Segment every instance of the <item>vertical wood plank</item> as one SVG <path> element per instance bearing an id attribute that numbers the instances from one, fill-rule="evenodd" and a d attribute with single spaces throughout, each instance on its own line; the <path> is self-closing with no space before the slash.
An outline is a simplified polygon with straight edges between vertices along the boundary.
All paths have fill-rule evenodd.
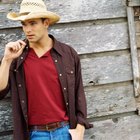
<path id="1" fill-rule="evenodd" d="M 134 19 L 134 11 L 132 7 L 127 7 L 128 24 L 129 30 L 130 45 L 131 53 L 132 64 L 133 76 L 134 92 L 136 97 L 138 97 L 140 95 L 139 86 L 140 82 L 139 81 L 139 77 L 140 79 L 139 74 L 138 59 L 137 51 L 136 40 L 135 26 Z"/>

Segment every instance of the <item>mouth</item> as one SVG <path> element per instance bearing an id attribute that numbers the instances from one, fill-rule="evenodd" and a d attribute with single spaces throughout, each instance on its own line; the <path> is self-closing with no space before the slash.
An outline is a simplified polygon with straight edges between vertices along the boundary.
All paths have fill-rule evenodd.
<path id="1" fill-rule="evenodd" d="M 29 39 L 31 39 L 35 36 L 33 35 L 27 35 L 28 40 Z"/>

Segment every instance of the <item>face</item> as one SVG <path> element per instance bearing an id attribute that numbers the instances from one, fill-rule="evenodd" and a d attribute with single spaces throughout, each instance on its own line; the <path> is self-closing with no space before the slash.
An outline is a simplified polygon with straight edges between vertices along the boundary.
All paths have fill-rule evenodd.
<path id="1" fill-rule="evenodd" d="M 30 43 L 34 43 L 38 42 L 42 39 L 44 38 L 47 33 L 47 29 L 49 25 L 49 23 L 47 19 L 44 20 L 40 19 L 30 19 L 32 20 L 27 20 L 23 22 L 21 22 L 24 33 L 25 33 L 26 37 Z"/>

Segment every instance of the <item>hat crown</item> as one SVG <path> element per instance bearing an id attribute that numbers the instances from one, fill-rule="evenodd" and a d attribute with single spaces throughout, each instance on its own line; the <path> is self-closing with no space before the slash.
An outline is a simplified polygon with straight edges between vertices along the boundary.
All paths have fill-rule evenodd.
<path id="1" fill-rule="evenodd" d="M 24 0 L 21 2 L 20 9 L 20 13 L 19 11 L 20 14 L 24 13 L 37 12 L 43 12 L 47 11 L 47 9 L 45 3 L 41 0 Z"/>

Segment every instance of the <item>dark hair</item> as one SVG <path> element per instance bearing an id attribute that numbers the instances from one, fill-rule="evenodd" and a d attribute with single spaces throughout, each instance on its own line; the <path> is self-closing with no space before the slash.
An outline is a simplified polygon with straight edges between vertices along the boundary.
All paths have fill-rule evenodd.
<path id="1" fill-rule="evenodd" d="M 43 23 L 46 19 L 47 18 L 41 18 L 41 19 Z"/>

